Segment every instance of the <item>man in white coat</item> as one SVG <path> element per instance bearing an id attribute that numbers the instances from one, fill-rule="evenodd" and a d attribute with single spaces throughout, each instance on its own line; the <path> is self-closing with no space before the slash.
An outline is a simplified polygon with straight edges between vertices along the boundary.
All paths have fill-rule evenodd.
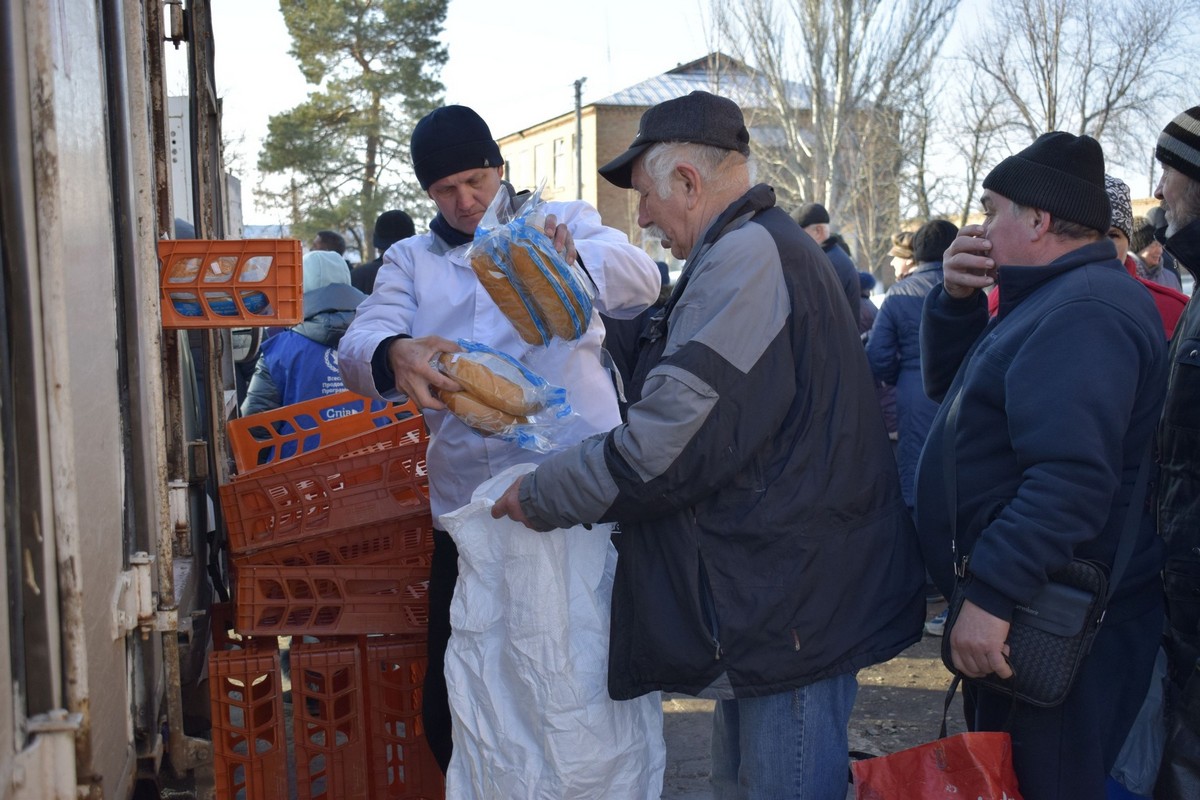
<path id="1" fill-rule="evenodd" d="M 656 263 L 619 231 L 604 226 L 596 209 L 582 201 L 546 203 L 546 232 L 569 262 L 578 260 L 595 286 L 594 309 L 587 332 L 578 340 L 541 348 L 525 343 L 482 286 L 463 255 L 484 213 L 499 191 L 513 191 L 502 179 L 503 159 L 485 121 L 469 107 L 447 106 L 431 112 L 415 126 L 411 141 L 411 157 L 417 178 L 439 209 L 429 232 L 397 242 L 386 251 L 373 293 L 362 304 L 339 346 L 339 363 L 347 389 L 388 400 L 412 399 L 424 412 L 431 436 L 427 456 L 435 544 L 430 582 L 429 661 L 424 690 L 424 717 L 427 741 L 444 772 L 452 752 L 450 716 L 443 667 L 450 630 L 449 608 L 457 576 L 457 549 L 438 521 L 441 515 L 468 504 L 475 487 L 513 464 L 544 461 L 546 456 L 498 439 L 480 437 L 447 411 L 435 391 L 461 388 L 429 365 L 435 353 L 459 351 L 454 339 L 479 341 L 520 360 L 552 384 L 566 388 L 574 414 L 566 420 L 576 441 L 620 425 L 615 387 L 601 356 L 604 330 L 599 313 L 618 318 L 632 318 L 656 301 L 661 283 Z"/>

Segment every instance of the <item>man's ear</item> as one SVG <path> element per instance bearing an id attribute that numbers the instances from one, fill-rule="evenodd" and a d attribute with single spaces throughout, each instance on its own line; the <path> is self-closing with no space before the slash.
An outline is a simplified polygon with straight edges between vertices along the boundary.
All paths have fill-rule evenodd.
<path id="1" fill-rule="evenodd" d="M 1033 208 L 1032 213 L 1029 219 L 1030 229 L 1030 241 L 1036 241 L 1042 238 L 1048 233 L 1053 221 L 1053 216 L 1048 212 L 1042 209 Z"/>
<path id="2" fill-rule="evenodd" d="M 682 185 L 687 206 L 689 209 L 693 208 L 699 203 L 699 199 L 703 186 L 703 180 L 698 170 L 688 162 L 679 162 L 676 167 L 676 172 Z"/>

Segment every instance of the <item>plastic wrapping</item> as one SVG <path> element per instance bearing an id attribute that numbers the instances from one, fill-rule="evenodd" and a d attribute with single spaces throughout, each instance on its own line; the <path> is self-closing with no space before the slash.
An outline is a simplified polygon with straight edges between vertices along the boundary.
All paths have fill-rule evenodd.
<path id="1" fill-rule="evenodd" d="M 514 480 L 534 467 L 518 464 L 479 486 L 470 504 L 441 517 L 458 548 L 460 571 L 451 606 L 452 628 L 445 663 L 453 725 L 454 751 L 447 777 L 447 797 L 487 799 L 653 800 L 661 796 L 665 760 L 660 693 L 654 692 L 632 700 L 614 701 L 608 695 L 606 681 L 611 594 L 617 557 L 607 524 L 538 534 L 509 519 L 492 520 L 489 509 Z"/>
<path id="2" fill-rule="evenodd" d="M 575 443 L 578 439 L 564 440 L 562 435 L 568 435 L 566 418 L 574 415 L 565 389 L 552 385 L 511 356 L 481 343 L 458 339 L 462 352 L 441 354 L 432 362 L 434 367 L 459 382 L 464 392 L 440 393 L 441 398 L 453 414 L 479 434 L 512 442 L 525 449 L 541 453 L 547 453 Z M 464 368 L 475 366 L 486 368 L 481 370 Z"/>
<path id="3" fill-rule="evenodd" d="M 587 330 L 592 314 L 592 297 L 589 280 L 575 267 L 566 263 L 544 232 L 544 204 L 540 198 L 542 187 L 532 194 L 510 219 L 508 215 L 510 201 L 507 189 L 503 186 L 479 222 L 474 239 L 465 254 L 482 285 L 525 341 L 535 345 L 547 345 L 555 337 L 567 340 L 578 339 Z"/>

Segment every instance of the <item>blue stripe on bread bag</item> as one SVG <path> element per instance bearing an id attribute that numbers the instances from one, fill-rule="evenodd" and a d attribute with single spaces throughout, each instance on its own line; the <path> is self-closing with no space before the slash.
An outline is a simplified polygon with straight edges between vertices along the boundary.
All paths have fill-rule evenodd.
<path id="1" fill-rule="evenodd" d="M 545 317 L 533 298 L 513 271 L 510 255 L 508 251 L 512 244 L 507 238 L 500 234 L 493 235 L 489 233 L 489 238 L 485 240 L 486 253 L 491 257 L 492 261 L 511 285 L 527 311 L 542 340 L 542 345 L 548 345 L 553 336 Z"/>
<path id="2" fill-rule="evenodd" d="M 553 288 L 571 318 L 575 338 L 582 336 L 590 322 L 593 301 L 578 280 L 574 272 L 555 250 L 552 242 L 543 232 L 521 220 L 512 222 L 514 236 L 510 246 L 523 248 L 529 253 L 535 264 Z M 518 241 L 517 236 L 526 239 L 528 243 Z"/>
<path id="3" fill-rule="evenodd" d="M 545 409 L 554 408 L 554 417 L 562 417 L 570 414 L 572 410 L 567 400 L 565 388 L 551 385 L 543 377 L 532 371 L 521 362 L 512 356 L 482 343 L 463 339 L 458 339 L 457 344 L 468 352 L 477 352 L 486 353 L 496 357 L 516 368 L 531 385 L 538 389 L 545 401 Z"/>

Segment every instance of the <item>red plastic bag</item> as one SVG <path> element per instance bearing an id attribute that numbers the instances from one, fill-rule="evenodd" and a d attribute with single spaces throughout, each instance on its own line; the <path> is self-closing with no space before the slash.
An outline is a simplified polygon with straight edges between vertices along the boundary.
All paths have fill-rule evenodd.
<path id="1" fill-rule="evenodd" d="M 1012 763 L 1011 735 L 1006 732 L 968 732 L 947 737 L 888 755 L 851 763 L 856 800 L 1002 800 L 1022 800 Z"/>

